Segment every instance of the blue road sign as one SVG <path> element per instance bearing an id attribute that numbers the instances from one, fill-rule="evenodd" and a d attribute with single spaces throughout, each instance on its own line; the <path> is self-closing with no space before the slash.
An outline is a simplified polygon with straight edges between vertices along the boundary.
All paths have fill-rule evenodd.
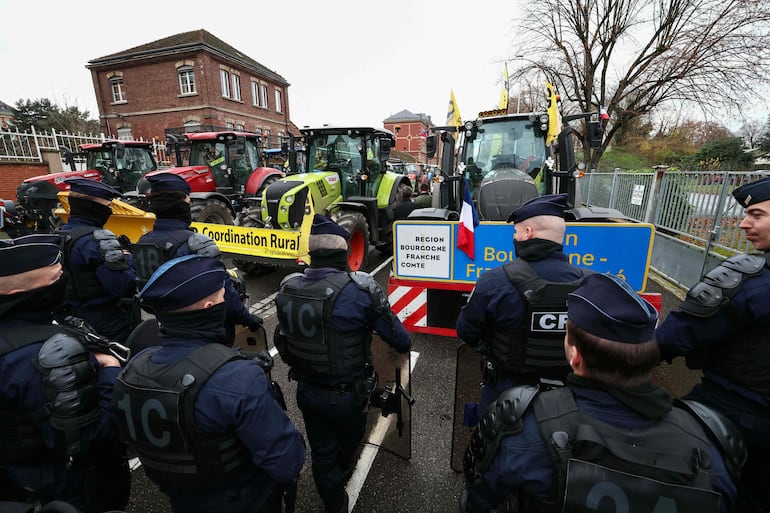
<path id="1" fill-rule="evenodd" d="M 468 283 L 474 283 L 484 271 L 503 264 L 515 258 L 513 243 L 513 225 L 506 223 L 483 222 L 474 230 L 474 259 L 470 258 L 456 247 L 457 230 L 458 222 L 411 222 L 396 222 L 395 230 L 394 276 L 400 279 L 423 280 Z M 563 249 L 573 264 L 599 272 L 620 275 L 638 292 L 645 291 L 654 235 L 654 226 L 650 224 L 624 223 L 568 223 Z"/>

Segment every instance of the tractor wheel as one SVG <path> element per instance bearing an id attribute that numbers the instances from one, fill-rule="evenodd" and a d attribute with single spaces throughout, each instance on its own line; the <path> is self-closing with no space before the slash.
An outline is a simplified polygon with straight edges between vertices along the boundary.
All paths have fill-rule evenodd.
<path id="1" fill-rule="evenodd" d="M 233 218 L 231 212 L 222 201 L 214 199 L 209 199 L 204 201 L 194 200 L 191 205 L 191 218 L 195 222 L 230 225 L 234 224 Z"/>
<path id="2" fill-rule="evenodd" d="M 261 202 L 261 198 L 263 197 L 263 193 L 272 183 L 276 182 L 279 178 L 278 176 L 270 176 L 263 182 L 256 192 L 255 195 L 259 202 Z"/>
<path id="3" fill-rule="evenodd" d="M 247 260 L 233 259 L 233 262 L 239 270 L 246 274 L 253 276 L 259 276 L 271 272 L 277 268 L 275 266 L 267 265 Z M 239 225 L 245 227 L 265 227 L 261 220 L 261 209 L 257 206 L 251 207 L 242 211 Z"/>
<path id="4" fill-rule="evenodd" d="M 350 235 L 348 258 L 348 262 L 352 271 L 365 270 L 367 265 L 369 248 L 369 234 L 367 222 L 365 218 L 361 213 L 355 212 L 343 212 L 334 217 L 334 221 L 340 226 L 344 228 Z"/>

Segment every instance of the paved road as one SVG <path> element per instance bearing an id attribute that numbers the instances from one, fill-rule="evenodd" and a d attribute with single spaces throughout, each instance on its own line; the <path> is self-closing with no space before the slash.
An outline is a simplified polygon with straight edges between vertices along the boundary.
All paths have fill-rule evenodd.
<path id="1" fill-rule="evenodd" d="M 385 451 L 364 445 L 356 472 L 348 485 L 352 512 L 391 513 L 421 512 L 426 513 L 455 511 L 457 498 L 463 486 L 462 476 L 450 468 L 450 460 L 456 356 L 460 341 L 452 338 L 413 334 L 412 359 L 414 366 L 411 379 L 413 395 L 416 401 L 412 414 L 411 459 L 407 460 Z M 140 466 L 134 473 L 132 496 L 129 512 L 166 513 L 170 511 L 167 501 L 145 477 Z M 272 333 L 277 321 L 270 305 L 270 295 L 276 290 L 280 280 L 289 271 L 277 271 L 261 277 L 248 279 L 250 292 L 254 298 L 268 298 L 252 307 L 263 314 L 268 333 Z M 697 378 L 696 374 L 684 368 L 680 361 L 673 365 L 663 364 L 656 374 L 656 380 L 679 396 L 690 388 Z M 323 512 L 323 507 L 313 485 L 309 459 L 300 476 L 297 512 Z M 287 368 L 277 357 L 273 376 L 283 389 L 288 403 L 288 415 L 304 434 L 303 422 L 294 397 L 295 385 L 286 380 Z M 663 317 L 680 302 L 681 291 L 676 291 L 649 279 L 647 292 L 659 292 L 663 294 Z M 386 284 L 388 270 L 384 269 L 375 275 L 380 283 Z M 370 269 L 383 262 L 385 258 L 379 258 L 371 264 Z"/>

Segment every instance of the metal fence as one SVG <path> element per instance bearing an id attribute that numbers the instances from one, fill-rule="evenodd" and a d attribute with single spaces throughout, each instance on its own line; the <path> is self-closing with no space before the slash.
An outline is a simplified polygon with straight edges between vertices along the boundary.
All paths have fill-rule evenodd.
<path id="1" fill-rule="evenodd" d="M 646 173 L 589 173 L 581 181 L 582 200 L 585 204 L 617 209 L 630 219 L 655 225 L 655 236 L 652 259 L 652 267 L 672 281 L 686 288 L 698 281 L 703 273 L 726 257 L 749 251 L 752 247 L 739 227 L 744 208 L 732 198 L 732 191 L 741 185 L 769 176 L 769 171 L 754 172 L 668 172 Z"/>
<path id="2" fill-rule="evenodd" d="M 42 153 L 46 151 L 58 151 L 65 147 L 72 151 L 76 151 L 79 145 L 90 143 L 99 143 L 108 139 L 102 134 L 97 135 L 91 134 L 75 134 L 53 130 L 49 133 L 45 132 L 38 132 L 34 126 L 27 132 L 0 129 L 0 161 L 24 162 L 28 163 L 33 162 L 40 163 L 44 161 Z M 171 163 L 165 151 L 165 142 L 153 139 L 153 151 L 159 167 L 170 167 Z M 76 163 L 81 163 L 76 158 Z M 62 165 L 66 167 L 64 161 Z"/>

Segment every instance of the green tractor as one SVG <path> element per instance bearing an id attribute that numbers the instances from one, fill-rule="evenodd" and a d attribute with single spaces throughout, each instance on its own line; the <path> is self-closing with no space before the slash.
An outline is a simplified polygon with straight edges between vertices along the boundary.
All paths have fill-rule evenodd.
<path id="1" fill-rule="evenodd" d="M 267 186 L 261 198 L 254 198 L 241 223 L 242 226 L 286 230 L 299 230 L 306 212 L 306 201 L 311 201 L 314 212 L 329 216 L 351 234 L 348 262 L 352 270 L 365 269 L 370 246 L 386 254 L 392 253 L 392 233 L 393 211 L 399 187 L 410 185 L 408 177 L 387 170 L 386 163 L 394 142 L 393 134 L 387 130 L 368 127 L 342 127 L 325 126 L 317 128 L 301 128 L 305 165 L 300 168 L 297 164 L 297 154 L 292 140 L 290 152 L 290 173 Z M 264 271 L 267 265 L 256 260 L 239 260 L 235 262 L 243 271 L 254 274 Z"/>

